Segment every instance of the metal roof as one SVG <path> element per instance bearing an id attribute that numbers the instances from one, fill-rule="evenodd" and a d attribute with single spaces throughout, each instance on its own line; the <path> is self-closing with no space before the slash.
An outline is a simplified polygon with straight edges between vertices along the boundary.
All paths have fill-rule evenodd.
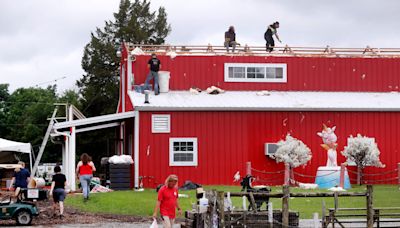
<path id="1" fill-rule="evenodd" d="M 87 125 L 98 124 L 107 122 L 118 121 L 120 120 L 134 117 L 135 115 L 133 111 L 129 112 L 127 112 L 112 114 L 105 115 L 75 120 L 56 123 L 53 128 L 54 129 L 62 129 L 71 127 L 75 127 Z"/>
<path id="2" fill-rule="evenodd" d="M 396 92 L 379 93 L 365 92 L 277 92 L 279 91 L 268 92 L 268 95 L 256 95 L 261 91 L 228 91 L 222 94 L 212 95 L 203 92 L 197 95 L 193 94 L 188 91 L 171 91 L 167 93 L 162 93 L 157 96 L 150 94 L 150 104 L 144 104 L 144 94 L 130 91 L 129 95 L 134 105 L 136 110 L 143 111 L 210 111 L 214 110 L 223 111 L 400 111 L 400 94 Z"/>

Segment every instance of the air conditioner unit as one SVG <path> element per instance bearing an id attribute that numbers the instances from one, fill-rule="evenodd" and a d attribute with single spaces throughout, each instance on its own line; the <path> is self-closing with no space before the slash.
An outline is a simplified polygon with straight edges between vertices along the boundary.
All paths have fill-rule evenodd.
<path id="1" fill-rule="evenodd" d="M 278 147 L 277 143 L 265 143 L 265 147 L 264 145 L 265 151 L 265 155 L 271 157 L 272 159 L 274 155 L 278 148 Z"/>

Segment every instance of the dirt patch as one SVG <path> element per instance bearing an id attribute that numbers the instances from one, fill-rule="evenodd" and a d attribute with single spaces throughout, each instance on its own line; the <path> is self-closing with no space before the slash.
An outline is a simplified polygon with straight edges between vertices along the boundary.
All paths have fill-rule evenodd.
<path id="1" fill-rule="evenodd" d="M 114 222 L 127 223 L 146 223 L 150 224 L 151 218 L 139 216 L 104 214 L 84 212 L 78 210 L 74 208 L 68 207 L 65 208 L 64 217 L 60 220 L 59 216 L 53 217 L 54 213 L 52 205 L 52 200 L 47 200 L 38 202 L 39 216 L 34 218 L 31 225 L 44 225 L 48 226 L 52 225 L 69 224 L 83 224 L 106 223 Z M 16 224 L 15 220 L 0 220 L 0 226 L 8 226 Z M 2 197 L 13 194 L 8 192 L 0 192 L 0 196 Z"/>

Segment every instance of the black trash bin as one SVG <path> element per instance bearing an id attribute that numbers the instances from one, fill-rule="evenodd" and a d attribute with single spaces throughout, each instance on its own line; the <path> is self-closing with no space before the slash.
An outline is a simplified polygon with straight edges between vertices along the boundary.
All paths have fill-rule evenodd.
<path id="1" fill-rule="evenodd" d="M 109 164 L 110 185 L 110 188 L 114 190 L 127 190 L 131 189 L 132 168 L 132 164 Z"/>

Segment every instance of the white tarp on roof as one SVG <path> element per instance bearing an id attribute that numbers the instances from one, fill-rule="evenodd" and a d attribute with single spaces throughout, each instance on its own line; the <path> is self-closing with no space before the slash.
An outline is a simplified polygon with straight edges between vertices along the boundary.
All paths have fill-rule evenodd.
<path id="1" fill-rule="evenodd" d="M 212 95 L 202 92 L 198 96 L 187 91 L 171 91 L 167 93 L 162 93 L 158 96 L 150 95 L 150 104 L 144 104 L 144 94 L 130 91 L 129 95 L 135 107 L 139 110 L 231 110 L 254 111 L 400 111 L 400 93 L 384 92 L 386 93 L 354 92 L 283 92 L 275 91 L 263 96 L 257 95 L 257 91 L 229 91 L 222 94 Z"/>
<path id="2" fill-rule="evenodd" d="M 16 152 L 27 153 L 31 153 L 31 144 L 29 143 L 24 143 L 12 141 L 0 138 L 0 152 Z"/>

